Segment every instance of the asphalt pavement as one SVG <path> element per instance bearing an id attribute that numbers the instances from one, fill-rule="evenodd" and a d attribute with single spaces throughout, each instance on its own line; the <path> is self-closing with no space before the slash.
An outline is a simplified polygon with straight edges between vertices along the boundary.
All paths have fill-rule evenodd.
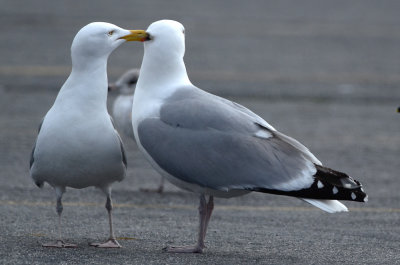
<path id="1" fill-rule="evenodd" d="M 400 1 L 355 1 L 185 1 L 88 1 L 76 3 L 68 1 L 9 1 L 1 1 L 0 21 L 0 264 L 310 264 L 400 264 L 400 183 L 399 178 L 400 114 L 395 112 L 400 105 Z M 56 238 L 55 192 L 47 185 L 42 189 L 37 188 L 29 177 L 29 158 L 40 121 L 53 102 L 70 69 L 69 49 L 73 38 L 79 28 L 92 21 L 108 21 L 129 29 L 145 29 L 151 22 L 164 18 L 177 19 L 186 27 L 186 63 L 189 75 L 195 85 L 240 103 L 257 113 L 277 129 L 297 139 L 308 147 L 325 165 L 345 172 L 362 182 L 369 197 L 369 203 L 346 202 L 350 213 L 328 214 L 294 198 L 255 193 L 232 199 L 217 199 L 206 239 L 207 248 L 203 254 L 169 254 L 161 252 L 164 246 L 195 243 L 197 231 L 197 196 L 179 189 L 168 183 L 164 194 L 140 192 L 140 188 L 153 188 L 159 183 L 159 177 L 140 153 L 133 141 L 123 136 L 128 159 L 128 173 L 124 181 L 113 186 L 115 232 L 123 249 L 99 249 L 88 247 L 89 242 L 107 239 L 108 225 L 104 194 L 93 188 L 81 190 L 68 189 L 64 197 L 63 236 L 68 241 L 79 245 L 77 249 L 44 249 L 40 244 Z M 110 82 L 130 67 L 139 67 L 143 51 L 140 43 L 126 43 L 111 55 L 108 66 Z M 110 94 L 110 105 L 115 95 Z"/>

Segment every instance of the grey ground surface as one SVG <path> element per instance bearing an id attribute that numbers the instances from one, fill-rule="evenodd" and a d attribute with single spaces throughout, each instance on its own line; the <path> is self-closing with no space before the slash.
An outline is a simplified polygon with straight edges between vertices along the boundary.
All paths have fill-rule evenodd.
<path id="1" fill-rule="evenodd" d="M 0 1 L 0 264 L 7 264 L 322 264 L 400 264 L 400 182 L 399 178 L 400 136 L 400 114 L 395 112 L 400 103 L 400 2 L 396 1 L 210 1 L 89 1 L 73 4 L 69 1 L 10 1 Z M 91 249 L 87 243 L 107 237 L 107 220 L 104 194 L 93 188 L 82 190 L 69 189 L 64 197 L 63 232 L 65 239 L 80 246 L 76 249 L 43 249 L 39 244 L 56 238 L 56 219 L 54 191 L 48 186 L 41 190 L 34 186 L 28 175 L 29 156 L 39 122 L 51 105 L 70 68 L 69 47 L 73 37 L 80 27 L 92 21 L 108 21 L 126 28 L 145 29 L 151 22 L 163 18 L 177 19 L 186 26 L 187 50 L 186 61 L 189 74 L 194 84 L 216 94 L 228 97 L 252 109 L 279 130 L 301 141 L 327 166 L 346 172 L 363 183 L 370 199 L 367 204 L 347 203 L 351 212 L 339 214 L 327 214 L 296 199 L 263 194 L 254 194 L 232 199 L 217 199 L 206 240 L 208 247 L 204 254 L 165 254 L 160 249 L 169 244 L 190 244 L 196 239 L 198 197 L 168 184 L 164 195 L 139 192 L 139 188 L 157 186 L 159 178 L 131 141 L 125 137 L 129 167 L 126 179 L 114 185 L 114 218 L 116 234 L 124 248 L 115 250 Z M 109 62 L 110 80 L 114 79 L 126 69 L 140 66 L 142 47 L 140 43 L 127 43 L 112 55 Z"/>

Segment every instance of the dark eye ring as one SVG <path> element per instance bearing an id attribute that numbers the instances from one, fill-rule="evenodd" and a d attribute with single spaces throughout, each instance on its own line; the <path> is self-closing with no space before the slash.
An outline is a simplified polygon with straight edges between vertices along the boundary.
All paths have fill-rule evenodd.
<path id="1" fill-rule="evenodd" d="M 108 32 L 108 35 L 111 36 L 116 32 L 113 30 L 112 30 Z"/>

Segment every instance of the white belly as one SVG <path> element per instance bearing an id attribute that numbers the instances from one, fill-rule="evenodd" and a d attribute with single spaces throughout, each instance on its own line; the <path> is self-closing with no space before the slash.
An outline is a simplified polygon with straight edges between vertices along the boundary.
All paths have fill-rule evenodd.
<path id="1" fill-rule="evenodd" d="M 133 139 L 134 139 L 134 136 L 132 126 L 132 111 L 133 95 L 120 95 L 115 99 L 112 110 L 113 117 L 117 128 L 121 131 L 127 136 Z"/>
<path id="2" fill-rule="evenodd" d="M 125 168 L 122 161 L 121 149 L 118 137 L 107 114 L 102 117 L 100 115 L 92 116 L 85 120 L 79 120 L 82 116 L 57 115 L 53 115 L 49 112 L 43 124 L 37 140 L 34 156 L 34 162 L 31 170 L 31 174 L 34 179 L 47 182 L 53 186 L 66 186 L 76 188 L 84 188 L 90 186 L 104 187 L 115 181 L 121 181 L 125 174 Z"/>

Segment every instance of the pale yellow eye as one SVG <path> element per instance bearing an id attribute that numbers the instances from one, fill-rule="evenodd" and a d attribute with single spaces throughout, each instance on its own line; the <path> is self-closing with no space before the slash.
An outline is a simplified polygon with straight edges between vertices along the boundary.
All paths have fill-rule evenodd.
<path id="1" fill-rule="evenodd" d="M 112 30 L 108 32 L 108 35 L 111 36 L 116 32 L 113 30 Z"/>

